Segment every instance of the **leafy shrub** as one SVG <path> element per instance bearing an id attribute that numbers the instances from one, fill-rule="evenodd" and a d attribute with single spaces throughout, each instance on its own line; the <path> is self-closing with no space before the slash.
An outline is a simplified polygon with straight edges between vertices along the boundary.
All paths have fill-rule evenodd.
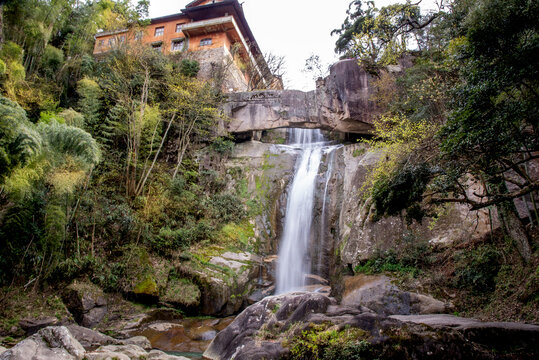
<path id="1" fill-rule="evenodd" d="M 43 54 L 41 61 L 41 67 L 45 75 L 49 78 L 54 78 L 60 69 L 60 68 L 64 62 L 64 56 L 63 51 L 51 45 L 47 45 Z"/>
<path id="2" fill-rule="evenodd" d="M 0 57 L 7 62 L 21 62 L 23 58 L 23 50 L 20 46 L 13 42 L 9 41 L 8 41 L 3 44 L 3 45 L 0 51 Z"/>
<path id="3" fill-rule="evenodd" d="M 476 293 L 493 291 L 496 285 L 496 278 L 501 266 L 500 261 L 501 253 L 492 245 L 485 245 L 476 249 L 463 251 L 455 255 L 456 259 L 456 265 L 454 282 L 456 287 L 461 288 L 466 288 Z"/>
<path id="4" fill-rule="evenodd" d="M 421 199 L 431 176 L 430 170 L 426 164 L 397 168 L 390 176 L 383 176 L 373 184 L 372 196 L 375 206 L 375 219 L 378 219 L 386 215 L 390 216 L 399 214 L 402 210 L 407 209 L 407 219 L 409 223 L 414 219 L 420 222 L 424 214 L 418 207 L 417 204 Z"/>
<path id="5" fill-rule="evenodd" d="M 226 193 L 224 194 L 218 194 L 211 197 L 208 202 L 209 212 L 210 217 L 223 223 L 234 222 L 238 222 L 247 216 L 247 213 L 242 202 L 240 198 L 236 195 Z"/>
<path id="6" fill-rule="evenodd" d="M 84 129 L 85 124 L 85 120 L 83 115 L 80 113 L 76 111 L 71 108 L 64 110 L 58 114 L 59 117 L 63 119 L 67 125 L 72 126 L 79 128 Z"/>
<path id="7" fill-rule="evenodd" d="M 170 182 L 170 192 L 175 196 L 181 196 L 184 191 L 185 189 L 186 191 L 186 181 L 184 177 L 180 175 L 179 175 Z"/>
<path id="8" fill-rule="evenodd" d="M 172 229 L 168 227 L 164 227 L 160 229 L 158 234 L 151 239 L 151 244 L 154 251 L 161 252 L 166 252 L 167 250 L 187 247 L 201 241 L 213 238 L 215 229 L 205 220 L 201 220 L 195 223 L 190 222 L 183 227 L 175 229 Z"/>
<path id="9" fill-rule="evenodd" d="M 79 258 L 68 258 L 60 262 L 59 263 L 51 274 L 50 279 L 57 281 L 68 281 L 79 277 L 87 273 L 92 273 L 97 263 L 97 259 L 90 256 L 86 256 Z"/>
<path id="10" fill-rule="evenodd" d="M 199 182 L 202 187 L 207 191 L 212 193 L 216 193 L 222 190 L 226 184 L 224 180 L 219 175 L 216 171 L 212 170 L 202 170 L 199 175 Z"/>
<path id="11" fill-rule="evenodd" d="M 355 273 L 363 273 L 369 275 L 388 272 L 408 273 L 415 277 L 419 274 L 420 270 L 415 266 L 409 264 L 398 257 L 396 252 L 392 250 L 382 252 L 377 250 L 373 257 L 362 264 L 357 265 L 354 269 Z"/>
<path id="12" fill-rule="evenodd" d="M 290 345 L 291 353 L 293 359 L 320 359 L 327 360 L 350 359 L 359 359 L 370 358 L 371 352 L 371 346 L 365 339 L 367 335 L 365 331 L 357 328 L 346 328 L 340 331 L 333 329 L 325 329 L 325 325 L 313 325 L 309 330 L 303 331 L 300 335 L 293 338 Z"/>
<path id="13" fill-rule="evenodd" d="M 65 121 L 60 115 L 50 111 L 42 111 L 44 112 L 40 112 L 40 117 L 39 122 L 42 123 L 47 124 L 51 124 L 52 122 L 56 122 L 60 124 L 65 124 Z"/>
<path id="14" fill-rule="evenodd" d="M 228 155 L 233 151 L 235 144 L 234 142 L 228 139 L 221 137 L 217 137 L 211 145 L 211 148 L 216 152 L 222 155 Z"/>
<path id="15" fill-rule="evenodd" d="M 180 73 L 185 76 L 190 77 L 195 77 L 197 76 L 200 69 L 200 67 L 199 63 L 195 60 L 183 59 L 180 63 Z"/>

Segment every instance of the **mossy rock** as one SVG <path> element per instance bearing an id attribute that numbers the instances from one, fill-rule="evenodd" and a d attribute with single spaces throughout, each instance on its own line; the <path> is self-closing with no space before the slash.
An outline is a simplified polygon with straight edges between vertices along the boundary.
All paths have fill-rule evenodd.
<path id="1" fill-rule="evenodd" d="M 158 298 L 160 293 L 166 288 L 168 276 L 172 267 L 170 263 L 163 259 L 150 256 L 146 249 L 139 247 L 126 252 L 124 256 L 126 267 L 125 275 L 121 281 L 121 287 L 124 293 L 128 295 L 133 295 L 140 299 L 146 299 L 154 301 Z"/>
<path id="2" fill-rule="evenodd" d="M 170 278 L 167 287 L 164 292 L 160 299 L 165 303 L 169 303 L 173 305 L 188 306 L 186 307 L 197 306 L 200 302 L 201 292 L 198 286 L 188 279 L 180 278 Z"/>
<path id="3" fill-rule="evenodd" d="M 158 288 L 157 283 L 153 277 L 150 276 L 152 275 L 147 275 L 146 278 L 134 286 L 133 293 L 138 296 L 153 296 L 157 297 L 159 296 L 159 292 Z"/>

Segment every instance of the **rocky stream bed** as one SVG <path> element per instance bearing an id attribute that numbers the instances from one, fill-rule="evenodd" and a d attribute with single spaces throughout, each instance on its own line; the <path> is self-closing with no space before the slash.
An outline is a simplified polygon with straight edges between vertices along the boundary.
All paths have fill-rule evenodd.
<path id="1" fill-rule="evenodd" d="M 222 318 L 176 318 L 167 310 L 151 310 L 116 324 L 119 328 L 112 336 L 75 324 L 47 326 L 46 322 L 28 329 L 34 333 L 10 349 L 1 348 L 0 360 L 86 359 L 90 360 L 119 359 L 150 359 L 163 360 L 204 358 L 213 360 L 244 359 L 487 359 L 535 359 L 539 354 L 539 325 L 505 322 L 484 322 L 446 314 L 452 310 L 451 304 L 437 300 L 427 295 L 407 292 L 400 289 L 384 276 L 360 276 L 344 278 L 346 289 L 341 302 L 325 294 L 310 292 L 298 292 L 266 297 L 242 311 L 239 315 Z"/>

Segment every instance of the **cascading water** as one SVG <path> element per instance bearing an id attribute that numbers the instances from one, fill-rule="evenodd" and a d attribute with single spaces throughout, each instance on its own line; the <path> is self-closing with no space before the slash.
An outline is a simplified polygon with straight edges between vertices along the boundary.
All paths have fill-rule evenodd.
<path id="1" fill-rule="evenodd" d="M 289 144 L 300 148 L 301 152 L 296 162 L 295 173 L 289 193 L 285 217 L 284 231 L 280 246 L 277 270 L 276 293 L 280 294 L 299 289 L 305 285 L 305 274 L 309 273 L 311 264 L 307 254 L 311 235 L 311 228 L 313 217 L 314 200 L 315 196 L 316 179 L 322 158 L 324 142 L 324 138 L 320 130 L 296 129 L 290 129 L 289 136 Z"/>

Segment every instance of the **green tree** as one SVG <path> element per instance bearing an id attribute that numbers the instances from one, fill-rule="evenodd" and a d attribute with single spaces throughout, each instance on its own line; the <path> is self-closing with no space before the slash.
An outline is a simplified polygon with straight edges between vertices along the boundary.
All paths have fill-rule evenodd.
<path id="1" fill-rule="evenodd" d="M 379 66 L 394 64 L 410 47 L 411 40 L 415 40 L 415 45 L 421 50 L 423 32 L 437 19 L 444 13 L 440 11 L 426 15 L 422 15 L 418 4 L 408 0 L 403 4 L 394 4 L 377 9 L 372 1 L 363 1 L 357 0 L 351 2 L 347 14 L 348 15 L 340 29 L 333 30 L 331 35 L 338 34 L 335 51 L 345 57 L 356 57 L 362 65 L 368 69 L 375 70 Z M 367 9 L 362 9 L 365 3 Z"/>
<path id="2" fill-rule="evenodd" d="M 536 20 L 539 16 L 539 4 L 533 1 L 515 0 L 480 0 L 471 8 L 463 27 L 467 39 L 461 53 L 463 84 L 457 89 L 454 111 L 440 134 L 442 155 L 446 163 L 446 179 L 453 182 L 451 189 L 455 197 L 439 199 L 439 201 L 455 201 L 468 203 L 474 210 L 496 205 L 500 219 L 507 233 L 516 241 L 518 249 L 525 260 L 530 258 L 530 249 L 525 230 L 513 204 L 513 199 L 535 192 L 539 189 L 539 182 L 528 174 L 527 165 L 539 156 L 535 155 L 539 147 L 538 129 L 539 97 L 539 65 L 536 60 L 539 54 L 539 33 Z M 468 196 L 465 175 L 470 174 L 484 184 L 485 190 L 479 199 Z M 510 191 L 507 184 L 512 185 Z"/>
<path id="3" fill-rule="evenodd" d="M 24 165 L 41 150 L 41 139 L 33 128 L 33 126 L 28 120 L 26 116 L 26 112 L 16 103 L 0 95 L 0 186 L 5 178 L 17 167 Z"/>
<path id="4" fill-rule="evenodd" d="M 0 185 L 0 244 L 5 251 L 0 258 L 0 272 L 4 281 L 6 274 L 12 273 L 13 266 L 22 266 L 27 261 L 33 265 L 28 269 L 40 278 L 47 275 L 63 257 L 68 246 L 68 228 L 76 208 L 73 204 L 76 192 L 100 160 L 101 155 L 99 147 L 91 135 L 79 128 L 57 123 L 52 117 L 48 123 L 42 122 L 36 125 L 27 120 L 25 111 L 15 103 L 1 96 L 0 101 L 0 123 L 1 141 L 2 161 Z"/>

